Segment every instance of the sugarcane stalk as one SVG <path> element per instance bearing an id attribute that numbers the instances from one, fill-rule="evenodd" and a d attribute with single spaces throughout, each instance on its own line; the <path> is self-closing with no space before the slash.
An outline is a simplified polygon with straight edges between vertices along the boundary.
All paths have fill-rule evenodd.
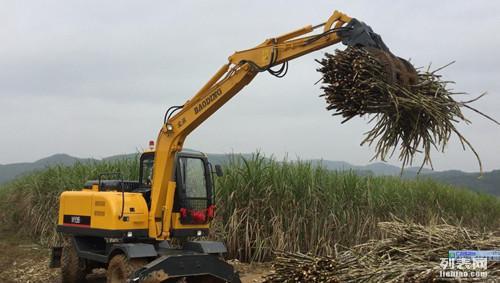
<path id="1" fill-rule="evenodd" d="M 500 246 L 500 237 L 491 234 L 485 234 L 463 228 L 445 224 L 429 226 L 425 226 L 397 221 L 379 223 L 378 227 L 388 237 L 381 240 L 374 240 L 337 252 L 335 256 L 319 256 L 294 252 L 276 251 L 277 257 L 271 274 L 265 277 L 264 283 L 277 282 L 425 282 L 433 282 L 440 270 L 439 264 L 441 258 L 448 257 L 448 250 L 473 249 L 491 249 Z M 490 280 L 500 280 L 500 272 L 491 272 Z M 500 263 L 494 263 L 489 270 L 496 270 L 500 269 Z"/>
<path id="2" fill-rule="evenodd" d="M 375 152 L 373 159 L 388 160 L 399 147 L 399 159 L 402 163 L 402 168 L 412 164 L 416 155 L 423 154 L 423 161 L 420 168 L 428 164 L 432 169 L 431 149 L 444 152 L 445 147 L 452 135 L 456 134 L 465 149 L 471 149 L 478 161 L 480 171 L 482 172 L 482 164 L 479 156 L 469 141 L 457 130 L 455 125 L 460 122 L 470 123 L 462 113 L 461 108 L 467 108 L 500 125 L 496 120 L 469 105 L 484 96 L 484 93 L 478 97 L 468 101 L 455 101 L 452 96 L 460 93 L 451 90 L 448 85 L 455 83 L 444 79 L 437 73 L 452 63 L 431 71 L 430 67 L 423 71 L 418 71 L 418 82 L 411 86 L 406 86 L 396 83 L 387 81 L 387 74 L 385 69 L 379 61 L 365 49 L 350 47 L 343 51 L 338 50 L 333 54 L 325 54 L 325 58 L 317 61 L 321 66 L 318 71 L 322 73 L 322 88 L 323 92 L 320 96 L 324 98 L 327 103 L 326 109 L 343 118 L 341 123 L 345 123 L 358 116 L 371 115 L 375 116 L 375 126 L 366 133 L 361 145 L 375 145 Z"/>

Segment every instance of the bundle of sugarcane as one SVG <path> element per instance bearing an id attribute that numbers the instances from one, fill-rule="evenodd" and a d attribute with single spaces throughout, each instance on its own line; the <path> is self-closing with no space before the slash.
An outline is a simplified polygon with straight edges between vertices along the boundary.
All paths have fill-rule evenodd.
<path id="1" fill-rule="evenodd" d="M 452 133 L 456 134 L 464 148 L 469 147 L 476 155 L 481 172 L 482 168 L 479 156 L 467 139 L 459 132 L 454 125 L 460 121 L 470 123 L 460 109 L 466 107 L 498 123 L 472 107 L 468 104 L 479 99 L 482 95 L 470 101 L 457 101 L 451 96 L 458 94 L 448 88 L 449 81 L 445 81 L 436 72 L 443 68 L 432 71 L 416 71 L 416 80 L 409 83 L 400 83 L 395 79 L 390 67 L 391 63 L 385 62 L 371 49 L 349 47 L 343 51 L 337 50 L 334 55 L 328 54 L 319 62 L 322 66 L 317 70 L 323 74 L 323 95 L 328 105 L 326 109 L 335 111 L 334 115 L 340 115 L 344 118 L 343 123 L 355 117 L 372 114 L 376 124 L 366 135 L 365 139 L 360 143 L 371 145 L 376 142 L 374 159 L 384 160 L 392 155 L 399 144 L 400 148 L 399 158 L 403 166 L 411 164 L 416 153 L 424 151 L 422 166 L 426 164 L 432 167 L 430 152 L 433 147 L 438 150 L 443 151 Z M 394 60 L 401 60 L 393 56 Z"/>
<path id="2" fill-rule="evenodd" d="M 273 266 L 275 272 L 267 278 L 265 282 L 337 282 L 335 281 L 328 281 L 336 278 L 336 270 L 337 262 L 335 258 L 331 257 L 317 257 L 312 255 L 308 255 L 300 253 L 290 253 L 278 252 L 276 255 L 276 262 Z"/>
<path id="3" fill-rule="evenodd" d="M 350 248 L 329 257 L 321 257 L 297 253 L 278 252 L 273 272 L 265 278 L 265 283 L 278 282 L 400 282 L 433 282 L 439 275 L 441 259 L 448 257 L 448 250 L 459 250 L 494 249 L 500 247 L 500 237 L 489 234 L 484 234 L 462 228 L 449 225 L 442 225 L 424 226 L 396 221 L 379 223 L 379 227 L 388 237 L 382 240 L 374 240 Z M 500 279 L 500 264 L 490 263 L 488 270 L 488 279 Z"/>

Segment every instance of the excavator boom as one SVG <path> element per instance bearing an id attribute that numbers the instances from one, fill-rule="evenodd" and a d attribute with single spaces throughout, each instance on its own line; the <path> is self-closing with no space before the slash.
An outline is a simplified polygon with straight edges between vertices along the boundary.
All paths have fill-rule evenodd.
<path id="1" fill-rule="evenodd" d="M 171 111 L 166 119 L 157 139 L 157 145 L 155 159 L 155 167 L 152 191 L 152 205 L 151 209 L 149 231 L 150 236 L 159 239 L 168 239 L 172 228 L 169 220 L 172 213 L 171 209 L 174 195 L 167 195 L 175 186 L 173 175 L 175 153 L 182 150 L 184 140 L 189 134 L 235 95 L 259 73 L 266 71 L 277 77 L 281 77 L 285 75 L 288 68 L 288 61 L 320 49 L 342 42 L 348 46 L 362 46 L 378 51 L 374 56 L 381 57 L 384 61 L 394 62 L 391 66 L 402 64 L 399 59 L 391 53 L 378 34 L 374 33 L 369 26 L 336 10 L 326 22 L 315 26 L 309 25 L 277 37 L 265 40 L 262 44 L 250 49 L 236 52 L 228 58 L 229 62 L 223 65 L 211 79 L 197 92 L 195 96 L 181 106 L 177 106 L 174 111 L 179 110 L 174 116 Z M 272 69 L 277 65 L 281 65 L 277 71 Z M 396 77 L 390 69 L 388 75 Z M 320 33 L 312 34 L 317 29 L 321 29 Z M 167 219 L 167 223 L 161 223 L 161 219 Z"/>

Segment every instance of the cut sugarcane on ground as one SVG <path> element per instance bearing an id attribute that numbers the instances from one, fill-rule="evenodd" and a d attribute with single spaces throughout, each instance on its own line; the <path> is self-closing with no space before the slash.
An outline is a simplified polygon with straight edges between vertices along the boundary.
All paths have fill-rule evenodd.
<path id="1" fill-rule="evenodd" d="M 495 250 L 500 246 L 500 238 L 491 233 L 481 233 L 463 228 L 445 224 L 425 226 L 397 221 L 379 223 L 378 227 L 387 236 L 383 240 L 373 240 L 336 253 L 330 256 L 316 256 L 299 253 L 289 253 L 281 252 L 277 254 L 274 270 L 266 279 L 266 283 L 282 282 L 287 283 L 298 282 L 434 282 L 439 278 L 442 267 L 442 259 L 448 257 L 449 250 Z M 500 279 L 500 262 L 490 262 L 486 270 L 488 280 L 495 282 Z"/>
<path id="2" fill-rule="evenodd" d="M 403 166 L 411 165 L 415 156 L 419 153 L 423 153 L 423 161 L 421 166 L 428 165 L 432 167 L 430 151 L 434 148 L 443 152 L 451 136 L 455 134 L 461 142 L 464 149 L 470 148 L 476 156 L 482 173 L 482 165 L 479 156 L 470 143 L 456 128 L 457 122 L 471 123 L 462 113 L 462 108 L 467 108 L 499 124 L 498 122 L 469 105 L 484 95 L 468 101 L 456 101 L 453 96 L 461 93 L 454 92 L 449 86 L 452 82 L 444 80 L 438 73 L 443 67 L 433 71 L 427 70 L 417 70 L 417 81 L 410 85 L 405 85 L 389 80 L 392 76 L 388 74 L 388 67 L 370 49 L 349 47 L 345 51 L 338 50 L 333 54 L 328 54 L 319 62 L 322 66 L 317 70 L 323 74 L 322 83 L 323 96 L 328 104 L 327 109 L 335 111 L 334 115 L 340 115 L 344 118 L 343 123 L 357 116 L 371 115 L 371 122 L 375 123 L 372 129 L 367 132 L 365 137 L 361 144 L 375 145 L 375 152 L 374 159 L 385 160 L 393 155 L 399 146 L 399 158 Z"/>

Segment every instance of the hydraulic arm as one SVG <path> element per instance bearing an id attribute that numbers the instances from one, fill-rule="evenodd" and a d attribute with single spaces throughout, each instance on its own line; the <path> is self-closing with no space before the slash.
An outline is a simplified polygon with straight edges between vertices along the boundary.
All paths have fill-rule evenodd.
<path id="1" fill-rule="evenodd" d="M 343 13 L 335 11 L 328 21 L 314 27 L 310 25 L 275 38 L 268 39 L 258 46 L 247 50 L 236 52 L 229 57 L 229 62 L 221 67 L 213 77 L 200 89 L 196 95 L 182 106 L 172 109 L 172 111 L 179 110 L 179 112 L 171 117 L 166 116 L 166 120 L 158 136 L 155 157 L 155 163 L 152 186 L 152 200 L 149 218 L 149 236 L 159 239 L 168 239 L 170 228 L 175 186 L 174 177 L 175 154 L 182 150 L 185 138 L 197 127 L 236 94 L 256 76 L 258 72 L 268 71 L 277 76 L 282 76 L 286 70 L 288 61 L 297 57 L 342 41 L 337 32 L 352 19 Z M 324 27 L 322 33 L 308 36 L 304 36 L 321 27 Z M 283 65 L 277 73 L 270 68 L 283 63 Z"/>
<path id="2" fill-rule="evenodd" d="M 217 72 L 198 92 L 195 96 L 184 104 L 170 109 L 158 137 L 155 158 L 154 178 L 152 184 L 152 203 L 149 218 L 149 235 L 158 239 L 169 239 L 173 201 L 175 188 L 174 175 L 175 157 L 177 152 L 181 151 L 185 138 L 197 127 L 236 94 L 260 72 L 267 71 L 273 75 L 279 77 L 284 76 L 288 67 L 288 61 L 301 56 L 337 43 L 342 42 L 349 46 L 363 46 L 380 50 L 389 56 L 395 58 L 389 51 L 378 34 L 374 33 L 369 26 L 336 10 L 331 17 L 325 22 L 315 26 L 310 25 L 280 36 L 266 40 L 261 44 L 253 48 L 236 52 L 229 57 L 229 62 L 221 67 Z M 321 33 L 311 34 L 317 29 L 321 29 Z M 281 64 L 278 70 L 271 69 Z"/>

